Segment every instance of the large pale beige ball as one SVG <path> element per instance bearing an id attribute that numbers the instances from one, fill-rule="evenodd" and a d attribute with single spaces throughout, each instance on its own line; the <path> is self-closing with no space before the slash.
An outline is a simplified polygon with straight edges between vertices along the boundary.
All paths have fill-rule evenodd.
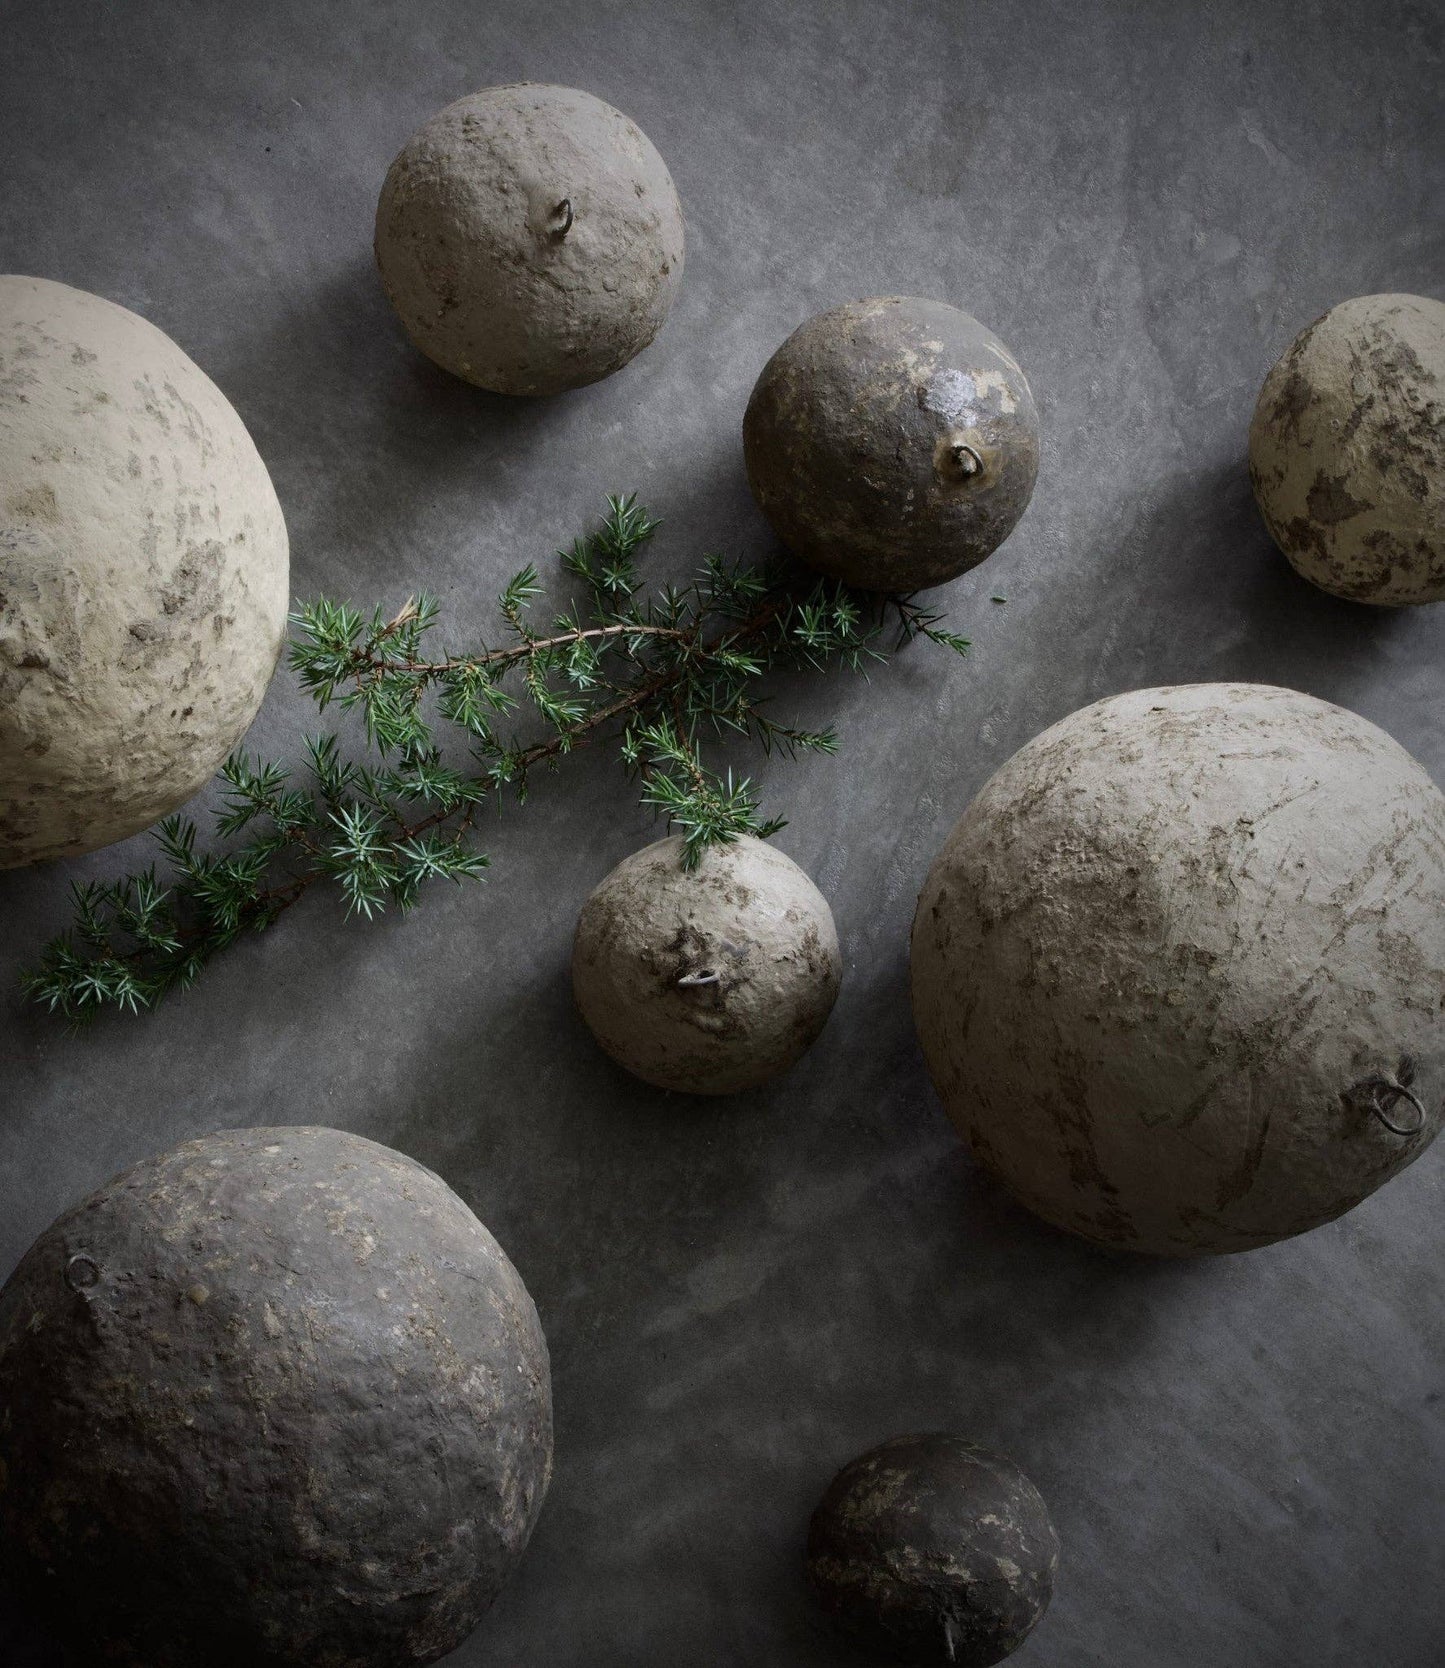
<path id="1" fill-rule="evenodd" d="M 980 1161 L 1046 1220 L 1108 1246 L 1172 1255 L 1244 1250 L 1308 1230 L 1350 1209 L 1420 1154 L 1440 1127 L 1445 1095 L 1445 798 L 1420 766 L 1388 735 L 1354 714 L 1304 694 L 1267 686 L 1213 684 L 1134 691 L 1082 709 L 1025 745 L 983 788 L 938 853 L 919 900 L 912 937 L 913 1004 L 923 1049 L 943 1102 Z"/>
<path id="2" fill-rule="evenodd" d="M 576 929 L 572 967 L 575 998 L 582 1016 L 606 1052 L 634 1074 L 660 1087 L 702 1094 L 727 1094 L 756 1086 L 793 1065 L 822 1031 L 841 981 L 841 956 L 830 906 L 803 870 L 783 853 L 761 840 L 746 836 L 706 849 L 694 871 L 683 868 L 683 841 L 671 836 L 630 855 L 607 875 L 585 903 Z"/>
<path id="3" fill-rule="evenodd" d="M 1337 305 L 1300 334 L 1264 381 L 1249 434 L 1250 471 L 1255 495 L 1270 533 L 1297 571 L 1323 589 L 1348 599 L 1380 605 L 1420 604 L 1445 599 L 1445 303 L 1413 295 L 1387 294 L 1353 298 Z"/>
<path id="4" fill-rule="evenodd" d="M 512 395 L 548 394 L 594 382 L 618 370 L 650 343 L 661 329 L 682 277 L 685 239 L 681 209 L 667 165 L 635 123 L 602 100 L 574 88 L 525 83 L 489 88 L 447 106 L 412 135 L 387 172 L 376 216 L 375 255 L 385 289 L 411 341 L 441 367 L 485 389 Z"/>
<path id="5" fill-rule="evenodd" d="M 144 319 L 100 297 L 43 279 L 0 275 L 0 868 L 87 851 L 131 835 L 174 810 L 203 787 L 252 721 L 284 641 L 288 593 L 288 545 L 283 515 L 265 467 L 241 420 L 222 393 L 173 341 Z"/>

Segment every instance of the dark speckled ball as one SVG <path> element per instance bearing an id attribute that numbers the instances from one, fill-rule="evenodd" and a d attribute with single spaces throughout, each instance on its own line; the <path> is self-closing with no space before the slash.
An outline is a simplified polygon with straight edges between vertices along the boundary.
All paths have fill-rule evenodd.
<path id="1" fill-rule="evenodd" d="M 85 1645 L 85 1659 L 143 1668 L 387 1668 L 432 1662 L 461 1644 L 519 1562 L 541 1505 L 552 1467 L 548 1354 L 533 1304 L 515 1268 L 472 1212 L 437 1176 L 397 1152 L 335 1129 L 228 1130 L 186 1143 L 127 1170 L 59 1218 L 36 1242 L 0 1293 L 0 1545 L 25 1591 L 57 1631 Z"/>
<path id="2" fill-rule="evenodd" d="M 1038 1623 L 1049 1603 L 1058 1559 L 1058 1541 L 1044 1502 L 1028 1478 L 1009 1460 L 949 1434 L 896 1437 L 851 1462 L 836 1476 L 812 1517 L 807 1550 L 809 1574 L 821 1602 L 883 1661 L 957 1668 L 988 1668 L 1014 1652 Z"/>
<path id="3" fill-rule="evenodd" d="M 765 367 L 748 402 L 743 429 L 747 473 L 754 496 L 781 541 L 809 567 L 858 587 L 897 594 L 932 587 L 975 567 L 998 547 L 1015 526 L 1029 502 L 1039 463 L 1038 421 L 1027 379 L 1005 345 L 968 313 L 936 300 L 883 296 L 849 303 L 810 319 L 788 338 Z"/>

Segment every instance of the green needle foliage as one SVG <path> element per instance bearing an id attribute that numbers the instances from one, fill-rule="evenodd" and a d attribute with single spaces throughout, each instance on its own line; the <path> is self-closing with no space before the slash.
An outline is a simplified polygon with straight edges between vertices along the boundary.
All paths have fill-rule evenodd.
<path id="1" fill-rule="evenodd" d="M 544 589 L 531 565 L 515 576 L 498 599 L 505 640 L 458 654 L 437 647 L 437 599 L 419 594 L 391 617 L 320 599 L 294 612 L 290 665 L 319 707 L 355 710 L 365 731 L 361 758 L 346 757 L 334 732 L 310 738 L 304 773 L 236 751 L 220 770 L 226 792 L 213 826 L 224 850 L 198 851 L 196 822 L 173 816 L 156 830 L 164 864 L 113 883 L 74 886 L 74 920 L 23 979 L 29 997 L 76 1023 L 111 1005 L 135 1013 L 193 982 L 208 961 L 244 932 L 265 928 L 319 881 L 336 885 L 350 912 L 369 918 L 392 904 L 408 910 L 427 881 L 478 877 L 488 862 L 472 843 L 479 815 L 509 798 L 524 801 L 532 772 L 599 738 L 611 738 L 647 804 L 684 837 L 684 863 L 693 867 L 710 844 L 775 833 L 784 821 L 762 817 L 752 782 L 707 768 L 703 743 L 748 737 L 767 753 L 835 752 L 837 736 L 781 724 L 767 713 L 761 687 L 768 672 L 787 668 L 864 670 L 898 643 L 921 636 L 961 654 L 968 642 L 941 627 L 939 615 L 906 598 L 882 598 L 771 565 L 755 566 L 709 557 L 692 585 L 645 590 L 636 559 L 659 525 L 632 497 L 611 499 L 602 526 L 558 555 L 582 595 L 541 629 L 531 611 Z"/>

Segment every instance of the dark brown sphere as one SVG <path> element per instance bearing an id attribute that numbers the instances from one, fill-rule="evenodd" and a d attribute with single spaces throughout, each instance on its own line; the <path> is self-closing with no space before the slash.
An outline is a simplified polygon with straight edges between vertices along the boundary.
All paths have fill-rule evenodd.
<path id="1" fill-rule="evenodd" d="M 978 565 L 1000 545 L 1021 518 L 1032 493 L 1039 462 L 1038 418 L 1026 377 L 1003 343 L 969 314 L 936 300 L 884 297 L 848 303 L 808 320 L 783 343 L 761 373 L 744 415 L 743 436 L 748 477 L 754 496 L 781 541 L 801 560 L 823 574 L 872 591 L 906 593 L 943 583 Z"/>
<path id="2" fill-rule="evenodd" d="M 956 1668 L 989 1668 L 1017 1650 L 1042 1617 L 1050 1600 L 1058 1559 L 1057 1536 L 1042 1498 L 1027 1477 L 1009 1460 L 950 1434 L 899 1436 L 852 1461 L 834 1479 L 812 1517 L 807 1548 L 808 1573 L 821 1603 L 882 1661 Z"/>
<path id="3" fill-rule="evenodd" d="M 462 1643 L 512 1572 L 526 1546 L 551 1474 L 551 1397 L 546 1345 L 524 1283 L 488 1231 L 440 1178 L 396 1151 L 326 1127 L 228 1130 L 177 1146 L 117 1176 L 45 1230 L 0 1293 L 0 1554 L 55 1634 L 85 1646 L 84 1660 L 145 1668 L 384 1668 L 432 1662 Z"/>

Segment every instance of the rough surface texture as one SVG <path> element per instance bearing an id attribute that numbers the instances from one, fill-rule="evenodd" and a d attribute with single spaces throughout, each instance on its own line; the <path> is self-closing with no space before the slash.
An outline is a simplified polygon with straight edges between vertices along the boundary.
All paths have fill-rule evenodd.
<path id="1" fill-rule="evenodd" d="M 1134 691 L 1080 710 L 1034 739 L 992 777 L 946 840 L 919 898 L 912 943 L 913 1002 L 921 1041 L 940 1095 L 979 1160 L 1046 1220 L 1112 1247 L 1174 1255 L 1245 1250 L 1316 1227 L 1351 1208 L 1425 1150 L 1445 1115 L 1445 797 L 1400 745 L 1361 718 L 1315 698 L 1267 686 L 1203 685 Z M 1388 1083 L 1392 1077 L 1419 1096 L 1418 1106 Z"/>
<path id="2" fill-rule="evenodd" d="M 551 394 L 597 381 L 622 367 L 654 339 L 666 319 L 684 270 L 684 227 L 679 201 L 665 162 L 635 123 L 601 99 L 574 88 L 524 83 L 487 89 L 448 105 L 412 135 L 387 172 L 376 214 L 375 253 L 385 290 L 413 343 L 443 368 L 485 389 L 512 395 Z"/>
<path id="3" fill-rule="evenodd" d="M 1257 500 L 1272 536 L 1301 575 L 1338 596 L 1379 605 L 1421 604 L 1445 599 L 1445 304 L 1425 297 L 1387 293 L 1344 300 L 1301 332 L 1264 381 L 1249 436 L 1250 472 Z"/>
<path id="4" fill-rule="evenodd" d="M 462 1642 L 514 1570 L 538 1515 L 551 1471 L 550 1377 L 545 1343 L 527 1289 L 495 1240 L 441 1179 L 403 1155 L 336 1129 L 235 1129 L 188 1142 L 127 1170 L 60 1217 L 37 1241 L 0 1293 L 0 1541 L 40 1608 L 68 1621 L 84 1657 L 146 1668 L 387 1668 L 434 1661 Z"/>
<path id="5" fill-rule="evenodd" d="M 168 337 L 143 318 L 96 295 L 40 278 L 0 275 L 0 868 L 94 849 L 142 830 L 201 790 L 254 717 L 281 649 L 288 596 L 288 550 L 285 523 L 266 468 L 241 420 L 220 390 Z"/>
<path id="6" fill-rule="evenodd" d="M 849 1463 L 832 1482 L 812 1517 L 807 1546 L 808 1573 L 819 1600 L 882 1661 L 955 1668 L 989 1668 L 1015 1652 L 1043 1616 L 1051 1598 L 1059 1553 L 1057 1536 L 1039 1491 L 1012 1461 L 950 1434 L 908 1435 L 884 1443 Z"/>
<path id="7" fill-rule="evenodd" d="M 1028 382 L 1009 349 L 967 312 L 935 300 L 887 295 L 845 304 L 801 324 L 767 362 L 748 402 L 742 426 L 748 478 L 756 500 L 784 544 L 814 569 L 868 589 L 906 593 L 955 578 L 988 557 L 1014 528 L 1029 502 L 1040 462 L 1038 419 Z"/>
<path id="8" fill-rule="evenodd" d="M 689 1101 L 611 1067 L 574 1009 L 568 961 L 579 909 L 604 873 L 660 833 L 611 758 L 581 751 L 482 829 L 491 877 L 366 928 L 318 898 L 234 949 L 187 995 L 140 1024 L 104 1022 L 78 1045 L 16 998 L 14 975 L 67 914 L 67 886 L 151 862 L 151 841 L 0 876 L 0 1277 L 58 1211 L 137 1158 L 207 1129 L 258 1121 L 338 1123 L 405 1151 L 445 1176 L 503 1243 L 537 1301 L 554 1367 L 559 1468 L 520 1572 L 449 1668 L 855 1668 L 809 1595 L 800 1552 L 810 1512 L 841 1463 L 895 1431 L 956 1429 L 1017 1460 L 1043 1491 L 1065 1549 L 1050 1614 L 1012 1661 L 1020 1668 L 1440 1668 L 1445 1590 L 1445 1142 L 1337 1222 L 1250 1256 L 1167 1261 L 1104 1253 L 1026 1213 L 973 1162 L 928 1081 L 908 1002 L 908 926 L 931 859 L 982 782 L 1031 736 L 1090 701 L 1143 685 L 1235 680 L 1306 689 L 1379 723 L 1445 785 L 1445 608 L 1367 609 L 1300 579 L 1266 533 L 1246 475 L 1247 427 L 1263 378 L 1303 325 L 1346 296 L 1386 290 L 1445 296 L 1436 0 L 1173 6 L 1130 0 L 757 0 L 750 8 L 700 0 L 413 0 L 399 6 L 199 0 L 180 17 L 173 0 L 9 0 L 0 55 L 0 244 L 12 264 L 102 292 L 159 321 L 225 388 L 270 466 L 292 535 L 294 592 L 399 607 L 420 586 L 442 596 L 448 646 L 494 632 L 496 591 L 528 559 L 547 577 L 606 492 L 636 489 L 664 521 L 646 570 L 682 583 L 708 550 L 760 560 L 777 547 L 744 479 L 740 418 L 765 360 L 802 320 L 852 297 L 903 292 L 955 298 L 998 333 L 1026 369 L 1040 408 L 1043 460 L 1031 508 L 1000 551 L 932 597 L 975 646 L 962 662 L 914 651 L 864 679 L 783 680 L 772 716 L 840 729 L 836 759 L 735 760 L 788 826 L 775 840 L 828 896 L 847 964 L 828 1029 L 794 1069 L 747 1096 Z M 633 117 L 666 157 L 688 212 L 688 270 L 666 329 L 623 373 L 558 400 L 492 397 L 437 369 L 404 338 L 379 284 L 369 244 L 381 178 L 406 135 L 456 97 L 523 77 L 587 87 Z M 292 759 L 317 716 L 284 670 L 274 678 L 250 742 Z M 43 1639 L 21 1642 L 0 1602 L 5 1668 L 48 1668 Z"/>
<path id="9" fill-rule="evenodd" d="M 579 916 L 572 957 L 573 989 L 580 1013 L 604 1049 L 627 1070 L 660 1087 L 702 1094 L 731 1094 L 763 1083 L 796 1063 L 823 1030 L 838 993 L 843 967 L 833 918 L 826 900 L 806 874 L 779 849 L 746 835 L 729 845 L 710 848 L 693 871 L 682 868 L 682 839 L 667 837 L 625 858 L 592 892 Z"/>

